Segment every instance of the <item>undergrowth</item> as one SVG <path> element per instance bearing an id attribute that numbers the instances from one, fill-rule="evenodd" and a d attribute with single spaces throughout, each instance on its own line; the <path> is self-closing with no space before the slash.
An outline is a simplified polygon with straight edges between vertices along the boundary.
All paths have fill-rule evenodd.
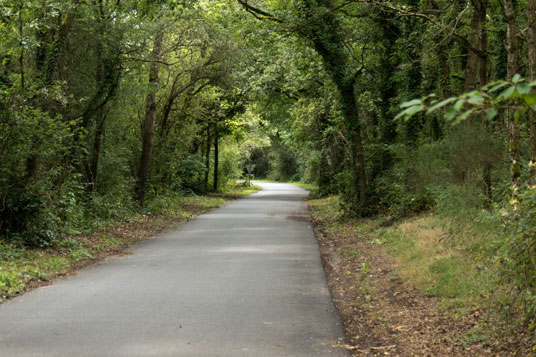
<path id="1" fill-rule="evenodd" d="M 418 289 L 424 294 L 439 299 L 444 314 L 455 319 L 471 314 L 477 314 L 483 317 L 483 325 L 490 333 L 478 335 L 478 341 L 484 343 L 493 336 L 510 335 L 514 339 L 530 340 L 533 321 L 530 308 L 533 296 L 528 282 L 520 290 L 520 284 L 513 276 L 531 276 L 532 272 L 516 274 L 515 269 L 526 268 L 533 257 L 527 247 L 532 247 L 526 238 L 533 232 L 532 215 L 519 217 L 520 207 L 501 212 L 505 220 L 515 219 L 515 225 L 502 223 L 492 214 L 486 211 L 460 208 L 454 213 L 445 208 L 413 217 L 399 220 L 394 223 L 382 216 L 366 219 L 349 219 L 340 212 L 338 195 L 310 201 L 314 216 L 323 223 L 330 234 L 353 234 L 356 240 L 365 240 L 374 245 L 383 246 L 397 264 L 405 284 Z M 525 266 L 518 266 L 512 253 L 512 245 L 518 248 L 519 255 L 525 254 L 527 258 Z M 526 195 L 512 203 L 516 206 L 529 203 Z M 475 341 L 475 331 L 468 331 L 467 341 Z M 510 234 L 508 230 L 514 230 L 517 234 Z"/>

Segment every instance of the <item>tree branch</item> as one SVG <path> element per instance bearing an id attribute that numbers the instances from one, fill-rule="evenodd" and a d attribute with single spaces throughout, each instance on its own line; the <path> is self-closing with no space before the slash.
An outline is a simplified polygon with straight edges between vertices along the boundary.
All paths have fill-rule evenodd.
<path id="1" fill-rule="evenodd" d="M 263 10 L 249 4 L 247 0 L 237 0 L 239 4 L 243 6 L 245 10 L 251 14 L 256 18 L 260 20 L 264 20 L 265 19 L 280 23 L 284 23 L 282 22 L 284 21 L 267 12 Z"/>

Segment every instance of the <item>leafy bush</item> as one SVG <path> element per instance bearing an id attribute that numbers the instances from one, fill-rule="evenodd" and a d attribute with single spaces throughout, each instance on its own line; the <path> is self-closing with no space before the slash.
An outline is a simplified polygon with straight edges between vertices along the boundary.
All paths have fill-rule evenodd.
<path id="1" fill-rule="evenodd" d="M 3 294 L 3 296 L 10 296 L 14 294 L 24 285 L 22 280 L 19 278 L 19 274 L 15 271 L 4 271 L 0 266 L 0 295 L 1 299 Z"/>
<path id="2" fill-rule="evenodd" d="M 19 248 L 7 244 L 0 241 L 0 260 L 5 260 L 17 258 L 23 254 L 23 250 Z"/>
<path id="3" fill-rule="evenodd" d="M 200 177 L 206 172 L 206 167 L 204 162 L 204 158 L 199 154 L 194 154 L 188 156 L 181 160 L 175 181 L 177 183 L 174 187 L 175 190 L 179 189 L 188 192 L 201 192 L 202 190 Z"/>
<path id="4" fill-rule="evenodd" d="M 229 183 L 234 181 L 240 178 L 241 174 L 240 159 L 240 152 L 237 146 L 231 145 L 225 145 L 220 152 L 219 159 L 219 185 L 218 189 L 225 189 Z"/>
<path id="5" fill-rule="evenodd" d="M 306 162 L 304 171 L 303 176 L 304 181 L 310 183 L 314 182 L 318 182 L 320 178 L 320 173 L 323 168 L 321 167 L 322 163 L 321 157 L 322 153 L 317 150 L 311 150 L 310 155 Z"/>
<path id="6" fill-rule="evenodd" d="M 399 218 L 416 214 L 429 210 L 435 206 L 435 199 L 430 189 L 425 186 L 419 186 L 415 189 L 410 189 L 395 181 L 392 181 L 385 177 L 382 177 L 376 180 L 375 190 L 375 194 L 378 198 L 378 210 L 383 214 L 387 214 Z"/>
<path id="7" fill-rule="evenodd" d="M 451 185 L 444 187 L 434 189 L 434 195 L 436 198 L 436 207 L 435 211 L 441 216 L 446 218 L 450 218 L 465 222 L 469 221 L 473 221 L 480 212 L 483 207 L 483 202 L 484 202 L 482 190 L 477 186 L 473 184 L 465 184 L 463 185 Z"/>
<path id="8" fill-rule="evenodd" d="M 47 246 L 54 237 L 59 219 L 57 215 L 50 210 L 57 192 L 54 186 L 63 173 L 59 169 L 69 152 L 72 135 L 70 124 L 52 117 L 38 109 L 22 106 L 11 103 L 12 107 L 2 112 L 2 119 L 0 123 L 0 176 L 0 200 L 2 204 L 0 208 L 0 235 L 33 246 Z"/>
<path id="9" fill-rule="evenodd" d="M 536 329 L 536 185 L 522 190 L 510 202 L 509 207 L 500 210 L 498 215 L 503 223 L 507 234 L 503 241 L 499 241 L 499 245 L 496 263 L 500 272 L 500 283 L 508 287 L 505 291 L 505 299 L 503 303 L 504 308 L 511 314 L 518 317 L 518 322 L 530 325 L 532 329 Z"/>

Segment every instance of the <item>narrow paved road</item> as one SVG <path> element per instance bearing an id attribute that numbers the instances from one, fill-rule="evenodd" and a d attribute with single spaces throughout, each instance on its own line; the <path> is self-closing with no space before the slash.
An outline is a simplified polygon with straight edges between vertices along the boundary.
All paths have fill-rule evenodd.
<path id="1" fill-rule="evenodd" d="M 291 185 L 262 183 L 263 191 L 201 216 L 174 231 L 138 245 L 132 255 L 112 259 L 106 264 L 84 270 L 74 277 L 37 290 L 0 305 L 0 356 L 313 356 L 347 355 L 344 350 L 331 347 L 344 335 L 328 291 L 317 246 L 304 202 L 306 191 Z"/>

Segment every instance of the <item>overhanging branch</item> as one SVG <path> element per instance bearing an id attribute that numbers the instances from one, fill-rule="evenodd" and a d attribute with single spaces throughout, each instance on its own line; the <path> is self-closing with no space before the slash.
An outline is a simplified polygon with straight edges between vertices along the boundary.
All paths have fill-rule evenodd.
<path id="1" fill-rule="evenodd" d="M 261 9 L 251 5 L 248 2 L 248 0 L 237 0 L 239 4 L 243 6 L 245 10 L 251 14 L 256 18 L 260 20 L 265 20 L 265 19 L 280 23 L 284 23 L 282 22 L 284 21 L 271 14 Z"/>

